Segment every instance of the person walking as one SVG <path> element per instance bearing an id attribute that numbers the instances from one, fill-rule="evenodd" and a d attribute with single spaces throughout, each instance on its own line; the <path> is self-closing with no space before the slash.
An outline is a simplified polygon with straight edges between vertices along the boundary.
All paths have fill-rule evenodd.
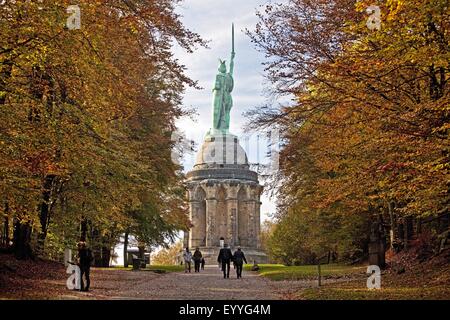
<path id="1" fill-rule="evenodd" d="M 221 264 L 224 277 L 225 278 L 229 278 L 230 266 L 233 256 L 231 249 L 230 248 L 229 249 L 227 244 L 224 244 L 224 246 L 220 251 L 218 257 L 218 263 Z"/>
<path id="2" fill-rule="evenodd" d="M 193 255 L 194 265 L 195 272 L 200 272 L 200 265 L 202 258 L 202 254 L 198 247 L 197 247 Z"/>
<path id="3" fill-rule="evenodd" d="M 243 252 L 239 246 L 235 252 L 234 251 L 233 257 L 233 261 L 235 265 L 236 269 L 237 279 L 242 278 L 242 273 L 243 265 L 244 261 L 247 265 L 247 261 Z"/>
<path id="4" fill-rule="evenodd" d="M 202 256 L 201 263 L 201 269 L 204 270 L 205 264 L 205 260 Z"/>
<path id="5" fill-rule="evenodd" d="M 93 258 L 92 251 L 87 247 L 85 242 L 81 240 L 78 244 L 78 264 L 80 268 L 80 282 L 81 286 L 80 290 L 83 291 L 89 291 L 90 285 L 90 269 Z M 86 281 L 86 287 L 84 284 L 83 277 L 83 275 Z"/>
<path id="6" fill-rule="evenodd" d="M 183 258 L 185 265 L 185 273 L 189 272 L 190 273 L 191 273 L 191 269 L 192 253 L 190 252 L 188 246 L 183 254 Z"/>

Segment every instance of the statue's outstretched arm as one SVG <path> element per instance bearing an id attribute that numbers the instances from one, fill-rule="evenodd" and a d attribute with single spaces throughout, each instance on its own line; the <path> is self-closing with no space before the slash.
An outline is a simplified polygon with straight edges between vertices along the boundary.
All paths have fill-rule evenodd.
<path id="1" fill-rule="evenodd" d="M 229 72 L 232 76 L 233 75 L 234 67 L 234 60 L 235 54 L 233 51 L 231 54 L 231 59 L 230 61 Z"/>
<path id="2" fill-rule="evenodd" d="M 232 45 L 231 56 L 229 70 L 229 74 L 232 75 L 233 75 L 234 67 L 235 48 L 234 45 L 234 23 L 232 23 Z"/>

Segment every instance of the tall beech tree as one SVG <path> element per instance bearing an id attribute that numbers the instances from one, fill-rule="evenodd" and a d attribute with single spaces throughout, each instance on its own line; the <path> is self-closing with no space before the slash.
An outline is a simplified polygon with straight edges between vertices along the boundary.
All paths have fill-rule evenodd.
<path id="1" fill-rule="evenodd" d="M 313 227 L 306 216 L 315 214 L 317 210 L 340 215 L 344 221 L 351 221 L 352 216 L 371 221 L 382 217 L 392 230 L 391 243 L 397 238 L 407 241 L 396 226 L 395 220 L 406 230 L 411 221 L 434 216 L 448 211 L 449 127 L 449 24 L 448 1 L 441 0 L 423 1 L 390 0 L 378 2 L 341 0 L 323 1 L 292 0 L 285 4 L 267 6 L 259 14 L 259 22 L 255 30 L 249 33 L 253 42 L 267 57 L 266 70 L 273 94 L 294 96 L 293 103 L 285 106 L 267 106 L 249 113 L 256 125 L 276 125 L 282 128 L 286 145 L 281 157 L 281 179 L 288 181 L 280 188 L 279 218 L 281 222 L 293 215 L 298 215 L 311 227 L 308 231 L 311 237 L 317 227 L 324 232 L 330 231 L 328 223 Z M 381 8 L 381 29 L 369 29 L 366 24 L 368 16 L 365 9 L 374 4 Z M 363 249 L 366 235 L 362 231 L 354 240 Z M 328 244 L 341 244 L 346 237 L 336 239 L 329 235 Z M 335 224 L 336 231 L 341 228 L 341 224 Z"/>
<path id="2" fill-rule="evenodd" d="M 73 246 L 81 231 L 87 238 L 94 237 L 97 242 L 111 246 L 123 231 L 128 229 L 134 218 L 127 214 L 144 206 L 142 193 L 151 194 L 152 213 L 174 228 L 183 228 L 187 221 L 179 190 L 181 178 L 176 167 L 170 160 L 170 133 L 174 128 L 174 120 L 186 113 L 181 106 L 181 96 L 186 86 L 196 86 L 194 82 L 184 75 L 184 68 L 174 58 L 170 50 L 175 42 L 189 53 L 198 45 L 204 45 L 199 36 L 186 29 L 175 12 L 176 0 L 148 1 L 77 1 L 81 14 L 81 29 L 70 30 L 65 25 L 69 14 L 65 11 L 72 2 L 54 0 L 32 1 L 11 1 L 2 1 L 0 8 L 0 193 L 5 219 L 14 220 L 14 244 L 21 257 L 31 256 L 31 251 L 23 248 L 36 248 L 38 254 L 56 255 L 67 245 Z M 162 242 L 157 225 L 151 237 Z M 166 200 L 171 206 L 162 206 Z"/>

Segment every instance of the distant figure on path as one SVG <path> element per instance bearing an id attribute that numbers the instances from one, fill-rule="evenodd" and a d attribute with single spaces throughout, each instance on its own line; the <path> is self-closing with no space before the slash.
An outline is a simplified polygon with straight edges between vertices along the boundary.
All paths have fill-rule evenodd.
<path id="1" fill-rule="evenodd" d="M 222 265 L 222 269 L 224 276 L 224 278 L 229 278 L 230 266 L 230 264 L 233 258 L 233 254 L 230 248 L 229 249 L 227 244 L 224 244 L 224 248 L 220 249 L 220 251 L 218 257 L 218 263 Z"/>
<path id="2" fill-rule="evenodd" d="M 242 271 L 244 261 L 247 265 L 247 261 L 244 254 L 240 247 L 238 247 L 233 256 L 233 261 L 236 267 L 237 279 L 242 278 Z"/>
<path id="3" fill-rule="evenodd" d="M 195 272 L 200 272 L 200 264 L 202 260 L 202 254 L 199 249 L 198 247 L 197 247 L 194 253 L 193 258 L 194 262 Z"/>
<path id="4" fill-rule="evenodd" d="M 186 274 L 189 270 L 189 274 L 191 272 L 191 268 L 192 254 L 189 250 L 188 246 L 183 254 L 183 257 L 185 265 L 185 272 Z"/>
<path id="5" fill-rule="evenodd" d="M 93 256 L 91 250 L 87 247 L 85 242 L 81 240 L 78 244 L 78 263 L 80 268 L 81 286 L 80 290 L 83 291 L 89 291 L 90 283 L 90 267 L 93 260 Z M 86 286 L 84 286 L 83 278 L 83 274 L 84 275 L 86 282 Z"/>
<path id="6" fill-rule="evenodd" d="M 201 269 L 204 270 L 205 264 L 205 260 L 202 256 L 201 263 Z"/>

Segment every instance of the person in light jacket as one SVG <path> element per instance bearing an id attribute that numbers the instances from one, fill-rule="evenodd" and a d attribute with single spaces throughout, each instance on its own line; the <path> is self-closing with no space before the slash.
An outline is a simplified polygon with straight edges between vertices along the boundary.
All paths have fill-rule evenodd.
<path id="1" fill-rule="evenodd" d="M 185 265 L 185 273 L 189 272 L 190 273 L 191 273 L 191 269 L 192 253 L 190 252 L 188 246 L 183 254 L 183 258 Z"/>

